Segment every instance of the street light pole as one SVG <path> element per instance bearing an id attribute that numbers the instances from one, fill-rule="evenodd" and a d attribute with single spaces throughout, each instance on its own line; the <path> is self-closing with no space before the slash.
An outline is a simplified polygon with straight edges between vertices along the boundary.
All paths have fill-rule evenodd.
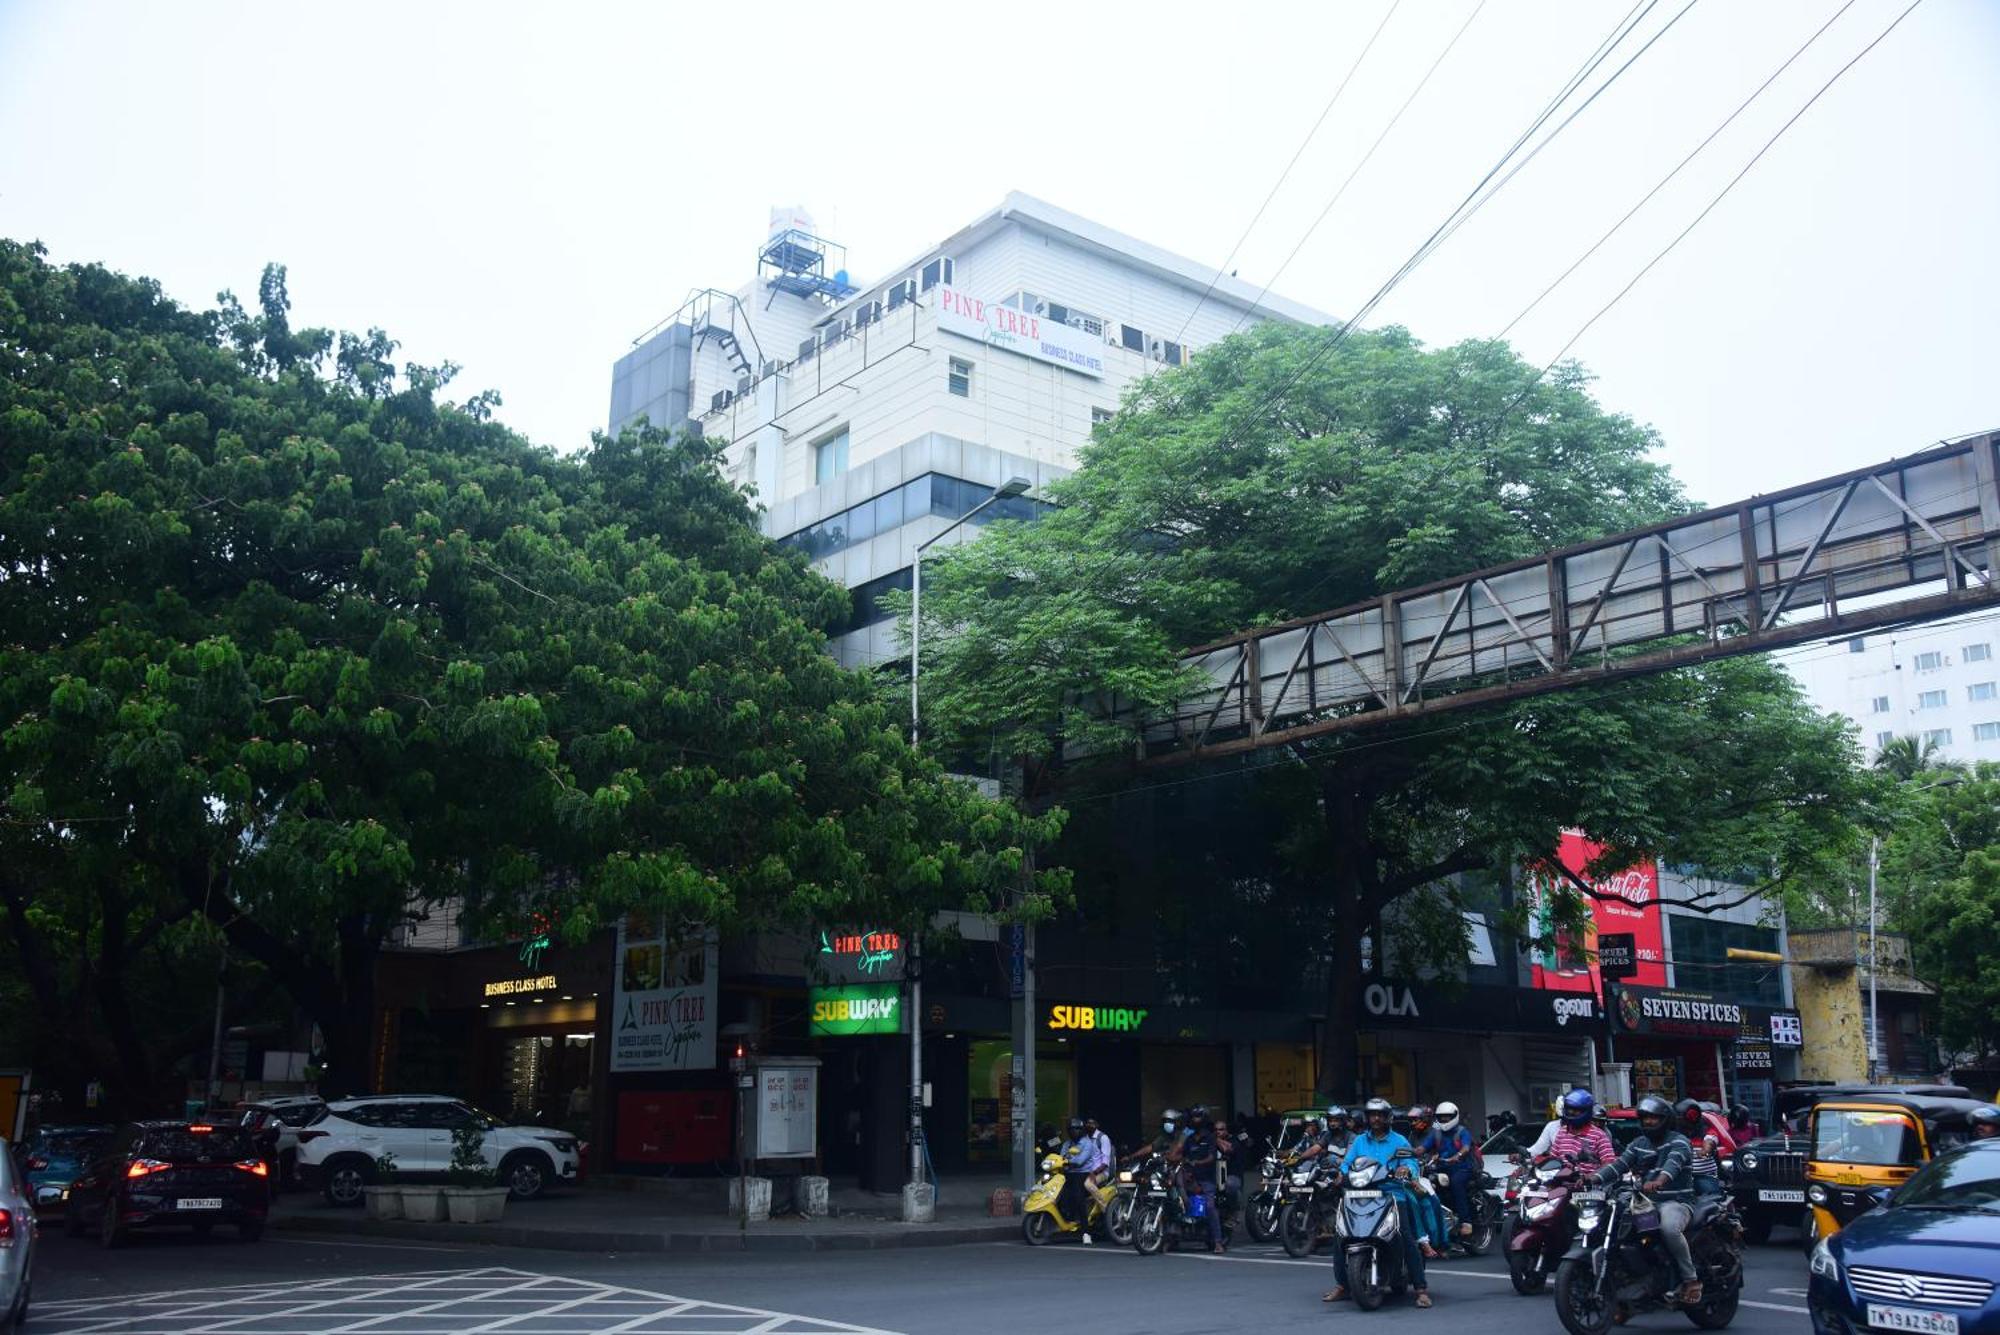
<path id="1" fill-rule="evenodd" d="M 1877 913 L 1877 887 L 1879 860 L 1879 838 L 1871 838 L 1869 870 L 1870 932 L 1869 963 L 1869 1024 L 1867 1068 L 1869 1081 L 1873 1083 L 1879 1076 L 1878 1046 L 1881 1042 L 1878 1002 L 1879 951 Z"/>
<path id="2" fill-rule="evenodd" d="M 915 752 L 921 738 L 919 684 L 921 625 L 921 563 L 925 551 L 994 504 L 1025 493 L 1032 484 L 1025 477 L 1012 476 L 977 505 L 916 546 L 913 554 L 912 577 L 910 683 L 910 745 Z M 920 938 L 913 932 L 907 956 L 912 971 L 909 989 L 910 1059 L 909 1128 L 910 1143 L 910 1182 L 913 1187 L 923 1181 L 923 1079 L 921 1033 L 922 1020 Z M 1033 1065 L 1032 1046 L 1026 1060 Z"/>

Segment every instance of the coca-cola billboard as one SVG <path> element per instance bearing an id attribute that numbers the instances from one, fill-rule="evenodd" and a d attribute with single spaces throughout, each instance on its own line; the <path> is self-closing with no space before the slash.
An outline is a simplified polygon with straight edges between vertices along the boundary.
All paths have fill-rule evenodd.
<path id="1" fill-rule="evenodd" d="M 1584 871 L 1603 849 L 1579 831 L 1566 831 L 1558 844 L 1557 860 L 1563 868 L 1592 885 L 1591 922 L 1580 942 L 1567 932 L 1550 933 L 1556 918 L 1554 907 L 1564 895 L 1577 893 L 1573 882 L 1547 868 L 1531 868 L 1526 879 L 1537 939 L 1532 968 L 1532 986 L 1560 991 L 1597 992 L 1596 941 L 1599 934 L 1629 936 L 1633 942 L 1634 966 L 1628 981 L 1640 986 L 1661 987 L 1666 985 L 1665 951 L 1660 909 L 1658 866 L 1650 860 L 1602 877 L 1590 878 Z"/>

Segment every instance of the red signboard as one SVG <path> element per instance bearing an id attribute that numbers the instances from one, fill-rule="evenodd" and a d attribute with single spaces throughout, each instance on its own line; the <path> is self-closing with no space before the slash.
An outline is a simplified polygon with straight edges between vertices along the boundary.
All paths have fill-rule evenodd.
<path id="1" fill-rule="evenodd" d="M 1640 986 L 1664 987 L 1667 981 L 1657 865 L 1650 860 L 1602 878 L 1584 877 L 1584 870 L 1603 848 L 1577 831 L 1565 831 L 1556 854 L 1563 868 L 1589 881 L 1595 893 L 1592 903 L 1592 923 L 1579 943 L 1567 933 L 1558 934 L 1554 949 L 1538 946 L 1533 963 L 1533 986 L 1558 991 L 1599 992 L 1595 966 L 1595 944 L 1598 933 L 1632 936 L 1636 966 L 1628 981 Z M 1532 870 L 1528 878 L 1528 890 L 1536 914 L 1538 934 L 1549 920 L 1549 908 L 1556 896 L 1575 887 L 1547 870 Z"/>
<path id="2" fill-rule="evenodd" d="M 664 1092 L 627 1092 L 619 1095 L 616 1112 L 615 1157 L 619 1162 L 646 1164 L 704 1164 L 731 1157 L 730 1093 L 726 1089 Z"/>

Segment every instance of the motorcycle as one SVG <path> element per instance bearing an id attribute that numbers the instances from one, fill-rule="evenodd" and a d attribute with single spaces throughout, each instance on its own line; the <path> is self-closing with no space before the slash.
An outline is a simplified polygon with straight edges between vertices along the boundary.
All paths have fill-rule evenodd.
<path id="1" fill-rule="evenodd" d="M 1260 1170 L 1261 1186 L 1251 1197 L 1244 1212 L 1244 1221 L 1247 1231 L 1254 1240 L 1266 1242 L 1276 1238 L 1279 1220 L 1286 1197 L 1287 1184 L 1295 1161 L 1288 1154 L 1282 1161 L 1273 1153 L 1263 1159 Z"/>
<path id="2" fill-rule="evenodd" d="M 1221 1211 L 1220 1236 L 1225 1246 L 1232 1238 L 1234 1200 L 1229 1192 L 1198 1193 L 1187 1190 L 1180 1167 L 1157 1156 L 1146 1167 L 1144 1177 L 1139 1180 L 1132 1245 L 1140 1255 L 1154 1255 L 1183 1243 L 1208 1244 L 1207 1213 L 1211 1210 Z"/>
<path id="3" fill-rule="evenodd" d="M 1065 1179 L 1064 1160 L 1060 1154 L 1049 1154 L 1042 1160 L 1040 1180 L 1024 1199 L 1022 1227 L 1025 1240 L 1032 1246 L 1044 1245 L 1062 1234 L 1079 1233 L 1091 1230 L 1116 1198 L 1116 1187 L 1108 1181 L 1095 1188 L 1085 1187 L 1087 1206 L 1084 1219 L 1080 1221 L 1066 1219 L 1057 1206 Z"/>
<path id="4" fill-rule="evenodd" d="M 1151 1165 L 1162 1156 L 1152 1155 L 1132 1166 L 1118 1169 L 1112 1188 L 1114 1195 L 1112 1201 L 1104 1210 L 1104 1220 L 1107 1236 L 1118 1246 L 1128 1246 L 1134 1241 L 1136 1208 L 1140 1185 Z"/>
<path id="5" fill-rule="evenodd" d="M 1530 1295 L 1542 1293 L 1562 1258 L 1567 1254 L 1576 1230 L 1575 1214 L 1569 1207 L 1570 1198 L 1585 1185 L 1574 1159 L 1546 1156 L 1519 1175 L 1514 1214 L 1505 1247 L 1510 1278 L 1517 1294 Z"/>
<path id="6" fill-rule="evenodd" d="M 1658 1203 L 1628 1182 L 1606 1191 L 1586 1189 L 1570 1197 L 1577 1213 L 1575 1238 L 1555 1273 L 1556 1312 L 1568 1335 L 1604 1335 L 1622 1316 L 1649 1310 L 1681 1310 L 1697 1328 L 1712 1330 L 1727 1327 L 1736 1315 L 1742 1283 L 1742 1227 L 1728 1199 L 1712 1197 L 1689 1202 L 1693 1215 L 1686 1234 L 1704 1293 L 1700 1303 L 1683 1307 L 1674 1296 L 1681 1283 L 1664 1241 Z"/>
<path id="7" fill-rule="evenodd" d="M 1347 1175 L 1335 1219 L 1336 1245 L 1342 1248 L 1349 1292 L 1359 1309 L 1377 1310 L 1390 1294 L 1400 1295 L 1413 1282 L 1404 1264 L 1401 1212 L 1396 1208 L 1396 1193 L 1389 1189 L 1390 1167 L 1370 1157 L 1357 1160 Z M 1412 1151 L 1398 1150 L 1394 1159 L 1415 1159 Z"/>
<path id="8" fill-rule="evenodd" d="M 1341 1176 L 1336 1159 L 1323 1158 L 1294 1167 L 1286 1182 L 1287 1193 L 1278 1224 L 1278 1236 L 1287 1255 L 1301 1259 L 1311 1254 L 1321 1240 L 1333 1236 L 1333 1224 L 1341 1193 Z"/>

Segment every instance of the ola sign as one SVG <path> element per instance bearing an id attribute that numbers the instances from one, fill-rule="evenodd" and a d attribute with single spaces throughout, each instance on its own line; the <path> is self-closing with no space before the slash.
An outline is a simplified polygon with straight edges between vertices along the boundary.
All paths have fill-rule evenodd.
<path id="1" fill-rule="evenodd" d="M 1128 1033 L 1138 1031 L 1149 1012 L 1145 1009 L 1067 1005 L 1057 1005 L 1050 1008 L 1047 1027 L 1052 1030 Z"/>
<path id="2" fill-rule="evenodd" d="M 810 1033 L 815 1036 L 839 1036 L 873 1034 L 894 1034 L 902 1032 L 901 997 L 894 983 L 833 988 L 815 988 L 810 991 Z"/>

